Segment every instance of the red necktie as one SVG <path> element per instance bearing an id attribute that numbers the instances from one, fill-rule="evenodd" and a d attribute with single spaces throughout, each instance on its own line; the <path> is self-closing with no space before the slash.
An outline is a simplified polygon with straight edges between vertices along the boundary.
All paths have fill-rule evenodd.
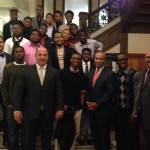
<path id="1" fill-rule="evenodd" d="M 93 88 L 99 75 L 99 70 L 96 70 L 94 75 L 93 78 Z"/>

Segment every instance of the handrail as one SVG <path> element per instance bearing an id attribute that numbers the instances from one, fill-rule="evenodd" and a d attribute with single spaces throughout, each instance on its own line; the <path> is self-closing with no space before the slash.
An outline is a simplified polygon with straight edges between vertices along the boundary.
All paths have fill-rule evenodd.
<path id="1" fill-rule="evenodd" d="M 117 17 L 121 16 L 120 15 L 121 5 L 121 0 L 111 0 L 114 2 L 109 2 L 98 8 L 94 11 L 89 14 L 88 15 L 88 29 L 89 33 L 91 33 L 103 27 L 113 20 Z"/>

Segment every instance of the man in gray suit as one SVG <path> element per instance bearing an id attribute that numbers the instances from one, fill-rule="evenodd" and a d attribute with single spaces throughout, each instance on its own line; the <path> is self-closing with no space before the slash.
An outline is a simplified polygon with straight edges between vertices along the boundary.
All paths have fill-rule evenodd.
<path id="1" fill-rule="evenodd" d="M 51 140 L 52 130 L 54 117 L 55 115 L 56 119 L 61 119 L 63 116 L 63 107 L 64 109 L 63 100 L 63 94 L 61 81 L 59 73 L 59 71 L 53 68 L 47 64 L 48 60 L 48 54 L 47 49 L 43 47 L 39 47 L 36 52 L 36 64 L 28 67 L 24 72 L 23 70 L 21 77 L 17 80 L 15 89 L 14 98 L 14 117 L 18 124 L 22 124 L 23 125 L 22 132 L 23 132 L 22 137 L 22 150 L 35 150 L 35 147 L 36 139 L 39 127 L 41 127 L 42 139 L 42 148 L 45 150 L 51 150 Z"/>
<path id="2" fill-rule="evenodd" d="M 32 29 L 39 29 L 41 24 L 42 23 L 46 23 L 46 22 L 43 17 L 43 9 L 42 5 L 36 5 L 35 11 L 36 15 L 35 17 L 32 17 Z"/>
<path id="3" fill-rule="evenodd" d="M 150 50 L 148 50 L 145 55 L 145 61 L 147 65 L 147 69 L 142 72 L 142 81 L 141 96 L 140 102 L 142 118 L 143 123 L 144 127 L 144 134 L 147 146 L 147 149 L 150 150 L 150 116 L 149 118 L 150 114 Z"/>

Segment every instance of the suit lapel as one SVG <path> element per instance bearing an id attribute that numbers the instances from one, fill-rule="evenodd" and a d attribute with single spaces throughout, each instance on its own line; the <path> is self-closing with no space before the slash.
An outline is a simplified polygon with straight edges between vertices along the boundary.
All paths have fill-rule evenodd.
<path id="1" fill-rule="evenodd" d="M 47 65 L 45 74 L 44 79 L 43 86 L 47 85 L 45 84 L 48 83 L 47 81 L 50 74 L 49 75 L 50 69 L 49 71 L 50 66 L 48 66 Z"/>
<path id="2" fill-rule="evenodd" d="M 39 77 L 36 65 L 31 66 L 34 68 L 32 68 L 33 78 L 38 85 L 41 86 L 40 78 Z"/>
<path id="3" fill-rule="evenodd" d="M 89 74 L 90 84 L 91 87 L 93 87 L 93 79 L 95 71 L 95 69 L 92 69 Z"/>
<path id="4" fill-rule="evenodd" d="M 144 87 L 145 87 L 150 84 L 150 78 L 146 80 L 146 83 L 145 81 L 145 77 L 147 72 L 147 68 L 144 72 L 143 79 L 142 77 L 143 81 L 142 83 L 144 83 Z"/>

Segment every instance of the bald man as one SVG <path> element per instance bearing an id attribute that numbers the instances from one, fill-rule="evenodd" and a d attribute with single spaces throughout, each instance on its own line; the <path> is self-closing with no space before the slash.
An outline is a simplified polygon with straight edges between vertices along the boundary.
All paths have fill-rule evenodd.
<path id="1" fill-rule="evenodd" d="M 150 50 L 148 50 L 145 54 L 145 62 L 147 65 L 147 69 L 145 69 L 142 73 L 142 81 L 141 96 L 140 102 L 141 106 L 140 105 L 141 109 L 142 119 L 144 127 L 144 133 L 147 146 L 148 150 L 150 150 L 150 116 L 149 118 L 150 114 Z"/>
<path id="2" fill-rule="evenodd" d="M 105 53 L 98 51 L 97 51 L 94 56 L 94 61 L 96 68 L 93 69 L 89 71 L 88 78 L 88 87 L 86 100 L 87 108 L 89 111 L 90 117 L 91 131 L 95 150 L 110 150 L 110 131 L 112 114 L 113 102 L 113 98 L 115 91 L 115 86 L 116 80 L 114 73 L 109 68 L 105 67 L 105 63 L 106 59 Z"/>
<path id="3" fill-rule="evenodd" d="M 42 137 L 42 148 L 45 150 L 51 150 L 51 139 L 53 123 L 54 116 L 58 119 L 59 119 L 63 117 L 63 97 L 62 86 L 59 74 L 59 71 L 47 65 L 48 59 L 48 54 L 47 49 L 43 47 L 39 47 L 36 52 L 35 56 L 36 60 L 36 64 L 28 67 L 23 73 L 18 83 L 16 83 L 16 94 L 15 92 L 16 97 L 14 97 L 14 117 L 18 124 L 22 124 L 23 126 L 22 144 L 22 149 L 25 150 L 35 150 L 36 139 L 39 127 L 41 127 Z M 54 111 L 57 110 L 57 112 Z"/>

